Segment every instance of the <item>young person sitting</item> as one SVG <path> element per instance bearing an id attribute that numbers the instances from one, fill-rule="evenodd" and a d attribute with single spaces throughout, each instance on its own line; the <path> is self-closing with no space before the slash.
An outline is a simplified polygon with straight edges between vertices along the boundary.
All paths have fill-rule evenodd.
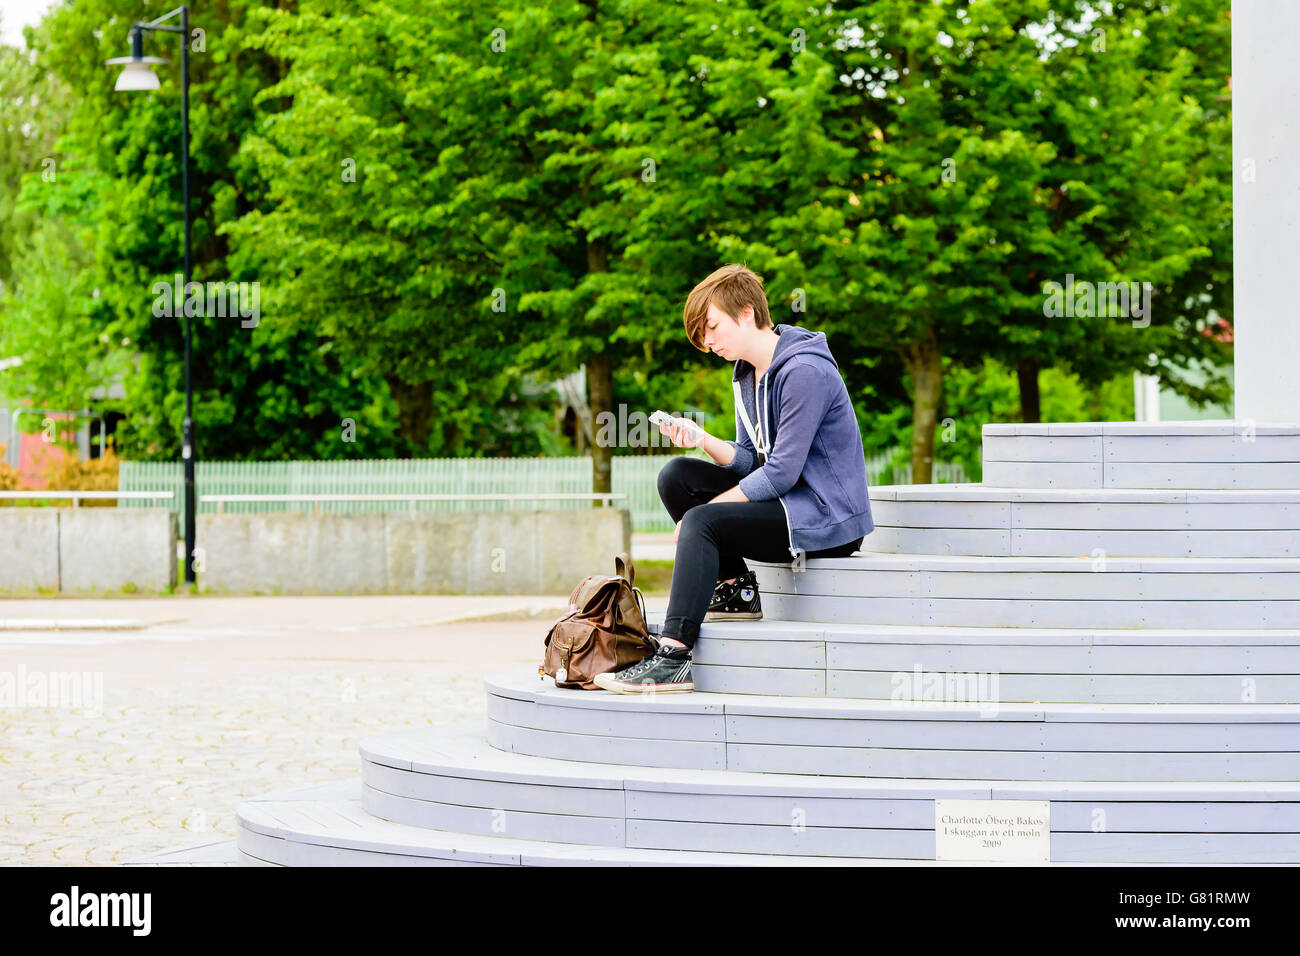
<path id="1" fill-rule="evenodd" d="M 668 608 L 654 654 L 622 670 L 594 677 L 601 688 L 621 693 L 692 691 L 691 652 L 704 620 L 761 618 L 757 582 L 744 560 L 802 565 L 803 558 L 851 556 L 872 529 L 864 450 L 853 405 L 824 334 L 788 324 L 772 326 L 761 278 L 744 266 L 731 264 L 714 272 L 690 292 L 684 310 L 685 331 L 694 347 L 732 361 L 737 441 L 722 441 L 682 421 L 659 427 L 679 447 L 702 447 L 714 463 L 690 457 L 674 457 L 659 471 L 657 491 L 675 522 L 676 553 Z"/>

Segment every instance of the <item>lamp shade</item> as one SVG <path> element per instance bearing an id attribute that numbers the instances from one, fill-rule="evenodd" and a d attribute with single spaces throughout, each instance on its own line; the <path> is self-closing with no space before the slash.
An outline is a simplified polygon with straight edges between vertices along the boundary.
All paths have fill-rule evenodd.
<path id="1" fill-rule="evenodd" d="M 109 65 L 122 65 L 123 69 L 115 84 L 115 91 L 152 91 L 160 88 L 160 81 L 152 69 L 152 63 L 166 63 L 166 59 L 155 57 L 137 57 L 133 56 L 110 59 L 105 62 Z"/>

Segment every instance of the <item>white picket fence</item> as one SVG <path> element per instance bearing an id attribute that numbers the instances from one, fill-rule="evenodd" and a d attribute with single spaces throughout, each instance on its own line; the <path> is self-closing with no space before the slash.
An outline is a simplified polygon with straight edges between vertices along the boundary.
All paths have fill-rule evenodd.
<path id="1" fill-rule="evenodd" d="M 196 467 L 197 495 L 331 495 L 488 494 L 509 495 L 548 493 L 591 494 L 593 490 L 592 459 L 585 457 L 559 458 L 458 458 L 379 460 L 251 462 L 199 461 Z M 656 482 L 659 470 L 674 455 L 618 455 L 612 459 L 612 492 L 627 496 L 619 505 L 630 508 L 634 532 L 671 531 L 673 525 L 658 496 Z M 171 491 L 181 528 L 184 524 L 183 472 L 180 462 L 122 462 L 119 471 L 119 491 Z M 412 509 L 410 501 L 244 501 L 225 504 L 226 511 L 322 510 L 332 512 L 369 512 Z M 890 469 L 891 452 L 867 458 L 868 483 L 872 485 L 910 483 L 911 467 Z M 438 500 L 416 502 L 418 510 L 451 511 L 511 509 L 509 501 Z M 935 469 L 936 482 L 966 482 L 961 466 L 938 463 Z M 530 501 L 526 507 L 590 508 L 590 501 Z M 215 512 L 216 503 L 200 502 L 199 513 Z M 683 453 L 708 461 L 703 451 L 691 450 Z M 143 503 L 122 501 L 120 507 L 141 507 Z"/>

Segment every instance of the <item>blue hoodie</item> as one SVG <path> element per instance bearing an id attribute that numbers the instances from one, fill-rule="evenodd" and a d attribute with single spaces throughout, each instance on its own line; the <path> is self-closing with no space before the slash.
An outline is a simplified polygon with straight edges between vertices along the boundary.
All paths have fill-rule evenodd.
<path id="1" fill-rule="evenodd" d="M 742 476 L 738 486 L 750 501 L 779 500 L 785 510 L 791 554 L 833 548 L 853 541 L 873 531 L 863 445 L 852 403 L 823 333 L 781 323 L 773 329 L 779 337 L 771 363 L 758 385 L 757 403 L 755 399 L 754 367 L 744 359 L 735 361 L 733 375 L 737 428 L 736 454 L 728 468 Z"/>

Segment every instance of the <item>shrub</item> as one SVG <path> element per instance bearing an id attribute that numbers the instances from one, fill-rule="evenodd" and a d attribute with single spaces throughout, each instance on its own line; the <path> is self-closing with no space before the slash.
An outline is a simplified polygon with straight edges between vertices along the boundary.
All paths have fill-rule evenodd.
<path id="1" fill-rule="evenodd" d="M 84 460 L 72 454 L 65 455 L 61 460 L 45 472 L 49 490 L 93 490 L 118 491 L 119 460 L 110 446 L 101 458 Z M 118 504 L 113 498 L 95 501 L 84 501 L 79 504 L 84 507 L 91 506 L 114 507 Z"/>

